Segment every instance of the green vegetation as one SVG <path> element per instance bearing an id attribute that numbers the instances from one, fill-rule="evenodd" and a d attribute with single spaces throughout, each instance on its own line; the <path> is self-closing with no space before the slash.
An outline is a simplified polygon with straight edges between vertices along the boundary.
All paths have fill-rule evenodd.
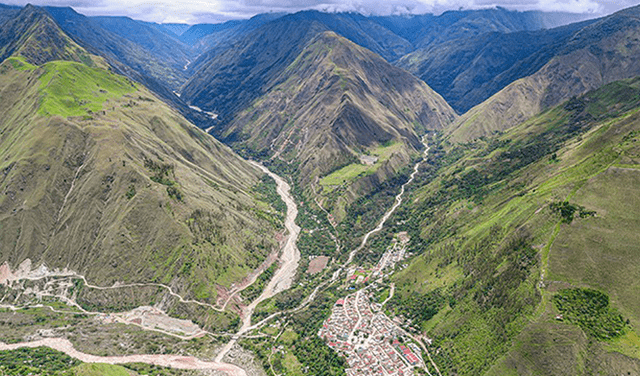
<path id="1" fill-rule="evenodd" d="M 274 179 L 269 176 L 265 174 L 261 177 L 260 181 L 253 189 L 259 196 L 260 200 L 271 204 L 271 205 L 280 215 L 282 220 L 284 220 L 284 215 L 287 209 L 286 205 L 277 192 L 277 185 Z"/>
<path id="2" fill-rule="evenodd" d="M 609 297 L 605 294 L 599 291 L 591 289 L 563 289 L 554 296 L 554 304 L 561 313 L 564 320 L 577 325 L 590 335 L 600 340 L 609 340 L 620 336 L 624 334 L 625 322 L 622 316 L 613 308 L 609 304 Z"/>
<path id="3" fill-rule="evenodd" d="M 11 64 L 13 68 L 22 71 L 32 71 L 34 70 L 38 67 L 34 65 L 27 62 L 25 58 L 21 56 L 13 56 L 9 58 L 5 61 Z"/>
<path id="4" fill-rule="evenodd" d="M 243 347 L 251 350 L 257 355 L 258 359 L 266 370 L 272 368 L 277 374 L 302 376 L 307 374 L 329 376 L 344 375 L 346 363 L 344 359 L 336 354 L 324 341 L 317 337 L 317 333 L 323 321 L 329 314 L 334 303 L 340 296 L 332 289 L 320 292 L 316 299 L 310 303 L 308 307 L 286 319 L 286 323 L 284 328 L 279 328 L 282 332 L 277 341 L 270 339 L 247 339 L 242 341 Z M 282 350 L 271 352 L 276 346 L 283 346 Z M 265 328 L 265 332 L 272 328 Z M 270 354 L 272 360 L 269 364 Z M 286 307 L 291 308 L 292 304 Z"/>
<path id="5" fill-rule="evenodd" d="M 174 166 L 170 164 L 163 164 L 155 162 L 151 159 L 145 158 L 144 163 L 145 168 L 149 169 L 154 175 L 150 177 L 151 180 L 157 183 L 167 186 L 166 190 L 169 197 L 177 201 L 183 202 L 183 195 L 175 179 Z"/>
<path id="6" fill-rule="evenodd" d="M 131 184 L 128 189 L 125 195 L 129 200 L 133 198 L 136 194 L 137 193 L 136 190 L 135 185 Z"/>
<path id="7" fill-rule="evenodd" d="M 249 286 L 240 293 L 246 301 L 252 301 L 257 298 L 264 289 L 278 267 L 278 263 L 274 261 L 274 263 L 261 273 L 253 284 Z"/>
<path id="8" fill-rule="evenodd" d="M 567 201 L 557 202 L 551 203 L 550 208 L 555 212 L 560 214 L 564 223 L 570 223 L 573 221 L 576 211 L 580 218 L 585 218 L 591 216 L 593 216 L 597 213 L 594 211 L 586 210 L 585 207 L 579 205 L 571 204 Z"/>
<path id="9" fill-rule="evenodd" d="M 85 363 L 78 366 L 73 369 L 75 376 L 130 376 L 133 374 L 129 370 L 121 366 L 105 364 L 101 363 Z"/>
<path id="10" fill-rule="evenodd" d="M 64 117 L 77 116 L 87 116 L 103 110 L 103 105 L 108 99 L 119 98 L 138 89 L 135 84 L 123 76 L 116 75 L 99 68 L 91 68 L 83 64 L 67 61 L 55 61 L 43 65 L 44 73 L 40 78 L 40 90 L 43 97 L 38 113 L 45 116 L 59 115 Z"/>
<path id="11" fill-rule="evenodd" d="M 555 338 L 574 321 L 577 325 L 584 317 L 565 318 L 565 324 L 547 325 L 553 318 L 552 293 L 544 287 L 557 283 L 597 287 L 614 297 L 613 304 L 592 322 L 585 323 L 595 344 L 590 345 L 577 338 L 572 343 L 583 355 L 572 358 L 573 365 L 559 367 L 567 374 L 579 374 L 568 369 L 586 369 L 580 358 L 600 351 L 597 342 L 624 333 L 620 313 L 629 318 L 632 328 L 638 323 L 637 282 L 628 276 L 637 274 L 637 255 L 630 251 L 638 241 L 637 220 L 632 218 L 640 204 L 633 192 L 637 188 L 638 133 L 640 98 L 640 79 L 615 83 L 554 108 L 494 138 L 461 145 L 435 144 L 416 181 L 424 186 L 409 191 L 409 197 L 388 222 L 390 226 L 370 241 L 372 246 L 404 227 L 412 238 L 410 249 L 419 254 L 406 269 L 395 273 L 396 294 L 388 304 L 391 310 L 410 320 L 416 331 L 426 330 L 439 352 L 434 356 L 437 364 L 448 373 L 471 375 L 483 374 L 504 356 L 508 359 L 522 356 L 534 364 L 531 369 L 544 369 L 544 354 L 512 342 L 531 325 L 543 325 L 546 338 Z M 626 354 L 634 354 L 632 340 L 616 345 Z M 410 310 L 401 310 L 404 305 L 422 308 L 423 315 L 412 315 Z M 493 374 L 515 374 L 506 367 Z M 622 359 L 611 359 L 616 364 L 623 364 Z"/>
<path id="12" fill-rule="evenodd" d="M 20 376 L 34 374 L 42 376 L 73 376 L 72 368 L 80 364 L 79 361 L 61 352 L 44 347 L 36 348 L 24 348 L 11 351 L 0 351 L 0 374 L 8 376 Z"/>
<path id="13" fill-rule="evenodd" d="M 124 367 L 130 370 L 134 371 L 138 374 L 142 375 L 155 376 L 174 376 L 189 375 L 193 374 L 193 371 L 183 371 L 171 368 L 163 367 L 154 365 L 150 365 L 145 363 L 132 363 L 128 364 L 125 364 Z"/>
<path id="14" fill-rule="evenodd" d="M 358 178 L 373 174 L 390 158 L 393 153 L 398 151 L 402 146 L 402 144 L 398 142 L 387 145 L 382 145 L 370 150 L 367 155 L 376 157 L 377 159 L 375 163 L 369 165 L 360 162 L 352 163 L 328 174 L 320 179 L 320 183 L 326 190 L 331 191 L 333 186 L 340 186 L 346 184 L 348 185 Z"/>

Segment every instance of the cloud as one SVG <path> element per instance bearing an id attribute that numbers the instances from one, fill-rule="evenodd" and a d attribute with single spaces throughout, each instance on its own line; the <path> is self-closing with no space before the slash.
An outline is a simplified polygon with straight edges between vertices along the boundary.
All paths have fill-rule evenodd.
<path id="1" fill-rule="evenodd" d="M 515 10 L 535 10 L 598 14 L 611 13 L 620 9 L 638 4 L 639 0 L 619 0 L 615 1 L 605 0 L 345 0 L 154 0 L 4 0 L 5 3 L 13 5 L 24 5 L 29 2 L 35 5 L 70 6 L 77 11 L 86 15 L 111 15 L 126 16 L 147 21 L 164 22 L 185 22 L 189 23 L 208 22 L 220 22 L 232 19 L 248 18 L 258 13 L 277 12 L 294 12 L 306 9 L 312 9 L 333 12 L 353 11 L 372 15 L 438 13 L 452 9 L 473 9 L 499 6 Z"/>

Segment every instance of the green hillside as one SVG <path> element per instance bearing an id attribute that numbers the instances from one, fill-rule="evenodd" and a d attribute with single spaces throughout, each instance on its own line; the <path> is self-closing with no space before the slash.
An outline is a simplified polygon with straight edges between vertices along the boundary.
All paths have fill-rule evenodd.
<path id="1" fill-rule="evenodd" d="M 435 149 L 426 172 L 433 176 L 430 182 L 412 193 L 411 203 L 400 211 L 394 222 L 407 220 L 413 236 L 422 240 L 421 255 L 393 277 L 399 289 L 391 304 L 394 312 L 412 320 L 414 326 L 434 340 L 436 363 L 450 374 L 476 375 L 488 372 L 493 375 L 557 375 L 616 374 L 637 371 L 640 361 L 638 336 L 640 324 L 637 279 L 629 277 L 639 274 L 640 257 L 636 213 L 640 206 L 634 192 L 640 179 L 640 78 L 613 83 L 579 98 L 575 98 L 524 123 L 495 139 Z M 584 309 L 593 309 L 585 316 Z"/>
<path id="2" fill-rule="evenodd" d="M 72 61 L 52 61 L 39 66 L 29 64 L 22 55 L 9 58 L 0 64 L 0 168 L 3 172 L 0 183 L 0 263 L 8 262 L 13 269 L 29 258 L 35 267 L 42 263 L 51 268 L 67 268 L 87 276 L 91 283 L 108 286 L 116 282 L 158 282 L 172 285 L 175 292 L 215 304 L 218 293 L 243 278 L 257 267 L 277 244 L 274 237 L 281 225 L 280 215 L 261 193 L 254 190 L 263 174 L 204 132 L 198 129 L 140 85 L 104 69 Z"/>

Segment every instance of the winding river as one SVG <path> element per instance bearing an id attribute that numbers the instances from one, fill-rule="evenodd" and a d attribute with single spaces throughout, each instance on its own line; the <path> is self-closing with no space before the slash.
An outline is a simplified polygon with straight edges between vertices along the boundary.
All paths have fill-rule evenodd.
<path id="1" fill-rule="evenodd" d="M 287 211 L 285 219 L 285 227 L 288 234 L 286 242 L 281 251 L 280 260 L 280 266 L 275 273 L 263 291 L 261 295 L 244 308 L 242 314 L 242 325 L 240 329 L 218 354 L 215 360 L 217 362 L 221 362 L 225 355 L 230 351 L 237 341 L 240 336 L 252 329 L 251 320 L 254 311 L 258 304 L 265 300 L 270 298 L 276 294 L 289 288 L 293 282 L 300 259 L 300 253 L 296 244 L 300 232 L 300 228 L 295 222 L 298 211 L 297 206 L 290 192 L 290 187 L 288 183 L 258 162 L 251 161 L 252 164 L 260 169 L 276 181 L 277 187 L 277 192 L 285 203 L 287 207 Z"/>
<path id="2" fill-rule="evenodd" d="M 291 194 L 289 184 L 279 176 L 270 171 L 260 163 L 251 161 L 251 163 L 276 181 L 278 193 L 287 206 L 285 225 L 288 235 L 280 255 L 280 266 L 265 288 L 260 296 L 243 309 L 241 328 L 221 350 L 213 362 L 206 362 L 194 357 L 171 355 L 137 355 L 104 357 L 83 353 L 75 349 L 71 342 L 63 338 L 48 338 L 37 341 L 12 344 L 5 344 L 0 341 L 0 350 L 11 350 L 24 347 L 32 347 L 45 346 L 61 351 L 72 357 L 88 363 L 96 363 L 119 364 L 137 362 L 145 363 L 181 369 L 205 369 L 221 371 L 233 376 L 246 376 L 245 370 L 235 365 L 222 362 L 223 358 L 227 355 L 241 336 L 257 327 L 260 323 L 252 326 L 251 321 L 255 308 L 262 302 L 291 287 L 299 264 L 300 254 L 296 244 L 301 229 L 295 222 L 298 212 L 298 208 Z M 334 281 L 342 270 L 351 263 L 355 255 L 365 247 L 368 240 L 372 235 L 382 230 L 386 222 L 401 204 L 407 185 L 413 181 L 424 158 L 414 165 L 413 172 L 407 182 L 402 185 L 393 205 L 383 216 L 377 226 L 365 235 L 360 245 L 350 252 L 348 259 L 334 274 L 330 282 Z M 323 283 L 306 299 L 307 303 L 312 300 L 319 288 L 327 283 Z M 425 148 L 424 157 L 428 153 L 429 148 L 422 137 Z M 279 314 L 274 314 L 260 322 L 263 323 Z"/>
<path id="3" fill-rule="evenodd" d="M 273 173 L 261 164 L 251 161 L 253 165 L 274 179 L 277 185 L 277 192 L 285 203 L 287 207 L 285 225 L 288 235 L 280 254 L 280 265 L 260 296 L 243 309 L 242 316 L 242 325 L 240 329 L 222 349 L 213 362 L 203 361 L 194 357 L 186 356 L 155 354 L 154 355 L 146 354 L 123 356 L 110 356 L 106 357 L 89 354 L 78 351 L 69 340 L 62 338 L 47 338 L 36 341 L 11 344 L 0 343 L 0 350 L 13 350 L 26 347 L 30 348 L 45 346 L 65 353 L 70 356 L 87 363 L 105 363 L 109 364 L 144 363 L 180 369 L 203 370 L 215 370 L 224 372 L 232 376 L 246 376 L 246 371 L 235 365 L 221 362 L 225 355 L 230 351 L 241 336 L 252 329 L 251 320 L 254 311 L 259 303 L 290 287 L 294 279 L 300 259 L 300 253 L 296 245 L 301 228 L 294 223 L 298 213 L 297 205 L 291 194 L 289 184 L 279 176 Z M 89 286 L 100 289 L 107 289 L 111 287 L 90 286 L 83 276 L 79 276 Z M 171 294 L 175 295 L 168 286 L 161 285 L 168 289 Z M 211 308 L 215 309 L 215 307 L 207 305 Z"/>

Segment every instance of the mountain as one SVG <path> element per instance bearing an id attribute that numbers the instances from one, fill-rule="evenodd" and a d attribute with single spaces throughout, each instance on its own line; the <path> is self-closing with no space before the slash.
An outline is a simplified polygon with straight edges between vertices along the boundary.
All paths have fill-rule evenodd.
<path id="1" fill-rule="evenodd" d="M 507 33 L 522 31 L 531 31 L 552 28 L 584 20 L 586 15 L 556 12 L 525 11 L 527 12 L 510 11 L 500 7 L 491 9 L 447 11 L 437 16 L 432 14 L 416 15 L 396 15 L 371 17 L 371 19 L 410 42 L 415 49 L 421 49 L 428 48 L 441 43 L 459 39 L 467 39 L 494 32 Z"/>
<path id="2" fill-rule="evenodd" d="M 133 42 L 151 52 L 158 60 L 162 60 L 173 63 L 175 69 L 184 69 L 185 65 L 195 56 L 189 47 L 185 45 L 178 40 L 155 28 L 143 22 L 137 21 L 127 17 L 92 17 L 90 18 L 102 27 L 102 28 L 123 38 Z"/>
<path id="3" fill-rule="evenodd" d="M 444 97 L 458 113 L 464 113 L 474 106 L 479 104 L 515 80 L 533 74 L 538 70 L 563 48 L 576 31 L 595 21 L 587 21 L 547 30 L 510 32 L 506 33 L 495 32 L 485 33 L 474 37 L 455 39 L 412 52 L 402 57 L 396 64 L 422 79 Z"/>
<path id="4" fill-rule="evenodd" d="M 261 172 L 189 122 L 141 85 L 110 71 L 104 61 L 75 45 L 42 9 L 26 6 L 14 20 L 3 25 L 3 36 L 20 26 L 27 30 L 10 44 L 14 53 L 0 64 L 0 213 L 0 264 L 6 262 L 14 269 L 28 258 L 34 266 L 43 264 L 52 269 L 69 269 L 85 275 L 96 285 L 111 285 L 117 281 L 166 283 L 187 296 L 214 303 L 218 293 L 243 278 L 261 263 L 277 244 L 274 238 L 279 222 L 279 214 L 256 188 L 264 176 Z M 30 55 L 33 48 L 49 54 Z M 108 301 L 109 307 L 119 307 L 119 301 Z"/>
<path id="5" fill-rule="evenodd" d="M 272 81 L 295 59 L 307 43 L 319 33 L 325 31 L 332 31 L 362 46 L 391 59 L 410 50 L 410 44 L 362 15 L 346 13 L 331 14 L 314 11 L 305 11 L 288 15 L 267 23 L 220 51 L 213 51 L 200 57 L 194 64 L 194 74 L 182 89 L 181 94 L 186 101 L 201 108 L 210 110 L 221 115 L 221 119 L 228 119 L 264 92 L 272 85 Z"/>
<path id="6" fill-rule="evenodd" d="M 418 134 L 441 129 L 455 118 L 453 111 L 440 96 L 423 83 L 404 71 L 391 65 L 377 55 L 328 30 L 317 35 L 282 73 L 273 80 L 274 84 L 266 93 L 241 112 L 224 128 L 216 131 L 225 141 L 254 155 L 276 158 L 296 167 L 297 179 L 304 189 L 314 185 L 314 190 L 326 198 L 346 189 L 337 200 L 336 207 L 341 208 L 397 174 L 413 157 L 422 148 Z"/>
<path id="7" fill-rule="evenodd" d="M 28 63 L 38 65 L 54 60 L 63 60 L 82 61 L 92 65 L 92 61 L 88 54 L 60 30 L 56 24 L 44 10 L 29 5 L 25 7 L 11 19 L 5 22 L 0 28 L 0 61 L 12 55 L 24 58 Z"/>
<path id="8" fill-rule="evenodd" d="M 77 43 L 90 52 L 102 56 L 122 73 L 144 84 L 167 101 L 177 100 L 171 91 L 180 87 L 186 79 L 184 72 L 184 66 L 187 62 L 186 58 L 180 54 L 180 48 L 176 47 L 178 53 L 172 56 L 172 48 L 170 43 L 168 49 L 160 42 L 158 50 L 151 50 L 146 47 L 118 35 L 102 27 L 99 22 L 76 12 L 72 8 L 56 7 L 44 7 L 66 34 L 72 37 Z M 113 22 L 122 22 L 135 28 L 140 25 L 134 27 L 128 19 L 120 19 Z M 155 41 L 149 41 L 150 46 L 156 45 Z M 152 35 L 159 35 L 147 30 Z M 137 37 L 129 36 L 133 39 Z"/>
<path id="9" fill-rule="evenodd" d="M 188 103 L 218 114 L 223 121 L 229 121 L 235 113 L 245 108 L 254 100 L 265 93 L 267 88 L 273 85 L 273 81 L 300 53 L 308 41 L 325 29 L 321 24 L 304 20 L 298 22 L 289 15 L 259 28 L 231 47 L 224 50 L 205 63 L 186 83 L 181 90 L 181 97 Z"/>
<path id="10" fill-rule="evenodd" d="M 190 28 L 190 25 L 181 23 L 162 23 L 148 22 L 147 24 L 173 37 L 178 38 L 186 31 Z"/>
<path id="11" fill-rule="evenodd" d="M 0 5 L 0 25 L 1 25 L 8 20 L 14 17 L 20 11 L 20 7 L 1 4 Z"/>
<path id="12" fill-rule="evenodd" d="M 590 24 L 574 33 L 556 54 L 543 67 L 533 74 L 512 83 L 485 101 L 464 114 L 449 130 L 452 141 L 464 141 L 507 129 L 565 100 L 613 81 L 633 77 L 640 74 L 640 67 L 636 63 L 640 53 L 640 46 L 635 36 L 640 28 L 640 7 L 633 7 L 616 13 Z"/>
<path id="13" fill-rule="evenodd" d="M 410 251 L 420 254 L 409 262 L 407 268 L 394 275 L 395 295 L 387 304 L 387 309 L 403 318 L 410 331 L 427 335 L 432 348 L 431 355 L 443 374 L 470 375 L 600 375 L 635 374 L 640 367 L 637 343 L 640 320 L 639 281 L 630 277 L 640 273 L 638 221 L 633 214 L 640 209 L 637 190 L 640 179 L 640 77 L 609 84 L 579 97 L 573 98 L 496 136 L 457 146 L 434 140 L 430 155 L 421 173 L 424 184 L 406 197 L 407 206 L 389 220 L 389 229 L 378 236 L 386 238 L 407 228 L 413 245 Z M 372 256 L 375 261 L 384 248 Z"/>

